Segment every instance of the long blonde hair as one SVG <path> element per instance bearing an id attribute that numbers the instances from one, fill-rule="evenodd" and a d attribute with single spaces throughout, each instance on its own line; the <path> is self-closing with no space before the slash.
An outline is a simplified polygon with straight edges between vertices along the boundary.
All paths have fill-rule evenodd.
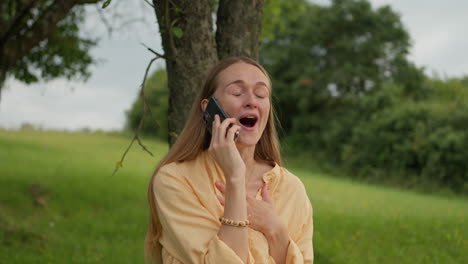
<path id="1" fill-rule="evenodd" d="M 271 85 L 271 80 L 267 72 L 262 66 L 252 59 L 245 57 L 231 57 L 220 61 L 217 65 L 213 67 L 207 76 L 205 83 L 198 97 L 194 102 L 184 128 L 178 137 L 175 143 L 164 158 L 160 161 L 155 170 L 148 186 L 149 214 L 149 224 L 145 242 L 145 256 L 147 260 L 153 263 L 161 263 L 161 249 L 158 243 L 162 228 L 159 222 L 156 207 L 155 197 L 153 193 L 153 181 L 161 167 L 172 162 L 181 162 L 195 159 L 198 155 L 209 147 L 211 137 L 202 118 L 203 114 L 201 107 L 201 101 L 208 98 L 214 94 L 218 84 L 218 76 L 223 70 L 236 63 L 241 62 L 253 65 L 260 69 L 270 81 Z M 274 162 L 281 166 L 281 159 L 279 143 L 276 130 L 275 123 L 277 121 L 272 103 L 271 106 L 269 116 L 265 129 L 260 139 L 255 148 L 254 159 L 260 161 Z M 272 98 L 270 92 L 270 103 Z"/>

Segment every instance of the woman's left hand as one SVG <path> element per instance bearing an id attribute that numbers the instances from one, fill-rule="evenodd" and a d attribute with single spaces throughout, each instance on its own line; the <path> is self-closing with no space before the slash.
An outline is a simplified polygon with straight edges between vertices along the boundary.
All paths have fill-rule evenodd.
<path id="1" fill-rule="evenodd" d="M 248 219 L 250 222 L 250 228 L 261 232 L 265 235 L 269 235 L 273 231 L 277 229 L 282 224 L 281 220 L 277 214 L 276 214 L 273 202 L 268 191 L 268 185 L 265 183 L 262 187 L 261 191 L 262 195 L 262 200 L 259 200 L 254 197 L 246 196 L 247 202 L 247 211 Z M 225 184 L 216 181 L 216 186 L 224 195 L 225 188 Z M 219 202 L 224 206 L 225 201 L 224 196 L 217 195 Z"/>

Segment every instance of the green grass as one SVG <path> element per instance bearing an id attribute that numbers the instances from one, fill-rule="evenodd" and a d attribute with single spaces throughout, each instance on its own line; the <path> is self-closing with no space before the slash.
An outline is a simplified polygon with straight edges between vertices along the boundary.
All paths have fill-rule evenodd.
<path id="1" fill-rule="evenodd" d="M 379 187 L 360 184 L 342 179 L 331 178 L 323 175 L 316 175 L 310 176 L 310 172 L 298 168 L 292 170 L 303 180 L 314 207 L 314 239 L 317 263 L 468 263 L 468 204 L 466 200 L 431 196 Z"/>
<path id="2" fill-rule="evenodd" d="M 152 141 L 145 141 L 155 153 L 154 158 L 145 153 L 136 144 L 128 154 L 124 166 L 115 176 L 111 176 L 115 162 L 119 160 L 130 139 L 116 136 L 81 134 L 70 134 L 54 132 L 0 132 L 0 259 L 13 263 L 143 263 L 142 246 L 147 223 L 146 194 L 146 186 L 152 170 L 157 161 L 167 150 L 167 145 Z M 34 206 L 30 186 L 35 183 L 41 184 L 47 201 L 45 207 Z"/>
<path id="3" fill-rule="evenodd" d="M 130 141 L 127 137 L 115 135 L 25 131 L 13 132 L 0 130 L 0 259 L 8 263 L 143 263 L 143 243 L 147 222 L 146 188 L 151 173 L 157 162 L 167 150 L 167 145 L 153 140 L 144 141 L 155 153 L 155 157 L 150 157 L 136 144 L 128 154 L 123 168 L 115 175 L 111 176 L 115 163 L 120 157 Z M 447 198 L 360 184 L 341 178 L 327 176 L 292 162 L 292 167 L 287 167 L 303 180 L 314 207 L 314 246 L 317 263 L 468 263 L 468 200 L 461 198 Z M 40 184 L 46 206 L 35 206 L 31 188 L 31 184 Z"/>

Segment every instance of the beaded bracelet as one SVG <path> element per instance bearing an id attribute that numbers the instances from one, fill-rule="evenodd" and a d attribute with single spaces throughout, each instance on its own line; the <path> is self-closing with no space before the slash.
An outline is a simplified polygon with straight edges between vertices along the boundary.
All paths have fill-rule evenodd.
<path id="1" fill-rule="evenodd" d="M 230 219 L 224 218 L 225 217 L 220 217 L 219 220 L 222 224 L 224 224 L 239 227 L 245 227 L 251 224 L 249 220 L 243 221 L 238 221 Z"/>

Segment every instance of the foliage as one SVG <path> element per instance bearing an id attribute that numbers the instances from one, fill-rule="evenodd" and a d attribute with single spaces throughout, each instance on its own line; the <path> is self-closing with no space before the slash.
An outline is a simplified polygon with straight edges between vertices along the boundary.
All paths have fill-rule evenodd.
<path id="1" fill-rule="evenodd" d="M 274 41 L 278 34 L 283 34 L 290 30 L 288 27 L 291 22 L 289 21 L 295 21 L 301 17 L 307 11 L 307 7 L 308 3 L 303 0 L 270 0 L 266 2 L 264 8 L 264 14 L 262 21 L 262 38 L 263 44 Z"/>
<path id="2" fill-rule="evenodd" d="M 168 136 L 168 120 L 167 116 L 168 106 L 168 95 L 169 93 L 167 83 L 167 72 L 163 69 L 158 69 L 147 79 L 145 87 L 145 96 L 149 105 L 150 105 L 152 115 L 148 112 L 144 121 L 144 124 L 141 130 L 142 133 L 148 135 L 152 135 L 164 140 L 167 140 Z M 136 130 L 139 124 L 143 114 L 143 101 L 139 95 L 130 109 L 126 112 L 127 118 L 127 129 Z"/>
<path id="3" fill-rule="evenodd" d="M 293 10 L 284 9 L 284 16 L 287 30 L 273 30 L 274 37 L 264 43 L 261 53 L 261 61 L 272 75 L 280 119 L 287 133 L 303 133 L 314 127 L 320 127 L 323 114 L 332 111 L 336 100 L 333 98 L 364 94 L 375 89 L 380 89 L 383 82 L 396 80 L 411 89 L 417 87 L 422 78 L 422 72 L 406 60 L 409 46 L 409 37 L 398 15 L 387 6 L 373 10 L 368 0 L 336 0 L 329 6 L 320 6 L 312 4 L 305 4 L 305 1 L 296 1 L 305 10 L 295 14 Z M 311 118 L 319 123 L 311 124 Z"/>
<path id="4" fill-rule="evenodd" d="M 84 17 L 84 10 L 81 8 L 76 8 L 75 12 L 73 12 L 57 25 L 54 35 L 40 42 L 38 46 L 34 47 L 27 56 L 22 57 L 16 64 L 11 73 L 13 77 L 28 84 L 36 82 L 41 79 L 45 81 L 60 77 L 64 77 L 70 79 L 73 77 L 81 77 L 87 79 L 90 75 L 89 66 L 95 62 L 89 53 L 90 48 L 96 45 L 95 40 L 86 39 L 79 36 L 79 28 L 78 23 L 81 23 Z"/>
<path id="5" fill-rule="evenodd" d="M 272 8 L 285 18 L 283 22 L 270 23 L 270 38 L 265 38 L 260 59 L 272 75 L 276 106 L 288 140 L 298 150 L 313 151 L 315 156 L 335 166 L 348 169 L 354 177 L 374 182 L 392 182 L 407 187 L 427 184 L 429 189 L 436 185 L 468 194 L 468 155 L 465 151 L 468 147 L 468 136 L 465 132 L 468 119 L 468 107 L 466 77 L 447 81 L 426 79 L 422 70 L 407 60 L 409 37 L 398 15 L 387 6 L 373 9 L 367 0 L 334 0 L 330 6 L 318 6 L 298 0 L 287 4 L 281 2 Z M 299 12 L 294 12 L 294 6 L 298 7 Z"/>
<path id="6" fill-rule="evenodd" d="M 62 1 L 60 5 L 53 1 L 48 0 L 34 1 L 11 0 L 0 3 L 0 55 L 0 85 L 8 77 L 12 77 L 27 84 L 36 82 L 40 80 L 48 80 L 60 77 L 64 77 L 70 79 L 75 77 L 85 79 L 90 76 L 89 66 L 96 62 L 89 53 L 90 48 L 96 45 L 96 41 L 82 36 L 79 29 L 84 19 L 84 4 L 91 4 L 97 2 L 92 0 L 82 1 Z"/>
<path id="7" fill-rule="evenodd" d="M 465 132 L 468 128 L 468 87 L 456 80 L 445 81 L 435 80 L 427 80 L 425 84 L 426 98 L 417 100 L 406 94 L 401 86 L 391 85 L 385 85 L 383 89 L 367 95 L 349 100 L 346 105 L 341 106 L 348 111 L 340 117 L 325 125 L 322 131 L 325 135 L 321 136 L 314 148 L 321 147 L 325 149 L 326 159 L 351 170 L 351 175 L 373 182 L 384 182 L 389 181 L 391 177 L 396 177 L 400 185 L 411 187 L 433 183 L 443 187 L 447 187 L 458 192 L 468 193 L 468 154 L 466 150 L 468 146 L 468 136 Z M 312 141 L 316 134 L 309 133 L 306 141 Z"/>

